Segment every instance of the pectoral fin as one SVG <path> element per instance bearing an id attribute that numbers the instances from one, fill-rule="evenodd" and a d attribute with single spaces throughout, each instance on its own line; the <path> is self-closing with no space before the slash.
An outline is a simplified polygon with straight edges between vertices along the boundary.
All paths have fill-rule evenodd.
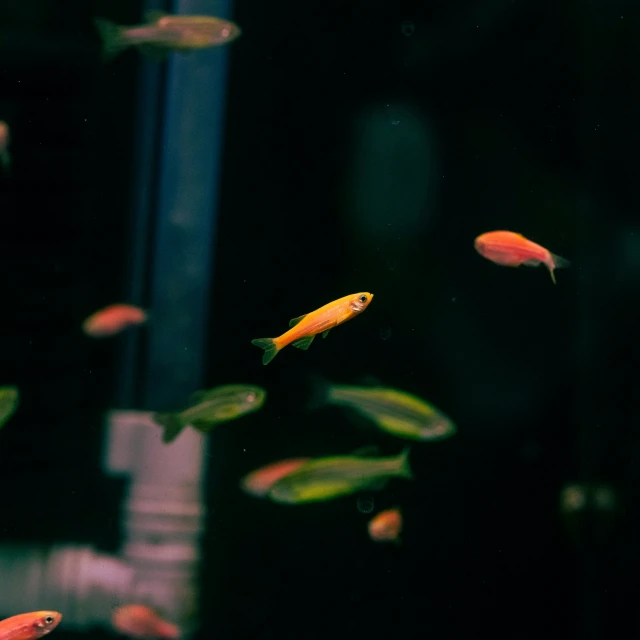
<path id="1" fill-rule="evenodd" d="M 389 478 L 377 478 L 366 484 L 367 489 L 376 491 L 383 490 L 386 486 L 389 481 Z"/>
<path id="2" fill-rule="evenodd" d="M 192 406 L 198 404 L 205 399 L 206 395 L 207 395 L 207 391 L 194 391 L 189 398 L 188 402 L 189 406 Z"/>
<path id="3" fill-rule="evenodd" d="M 327 330 L 322 333 L 322 337 L 323 339 L 327 337 L 330 331 L 331 330 Z"/>
<path id="4" fill-rule="evenodd" d="M 309 348 L 315 337 L 316 336 L 309 336 L 297 340 L 292 343 L 292 346 L 302 350 L 306 350 Z"/>
<path id="5" fill-rule="evenodd" d="M 355 382 L 359 385 L 373 387 L 382 387 L 383 385 L 382 381 L 378 378 L 374 376 L 370 375 L 365 375 L 357 378 Z"/>
<path id="6" fill-rule="evenodd" d="M 165 61 L 171 51 L 168 48 L 148 43 L 139 44 L 139 48 L 142 54 L 154 61 L 159 62 Z"/>
<path id="7" fill-rule="evenodd" d="M 163 443 L 168 444 L 174 441 L 182 431 L 185 425 L 181 421 L 178 413 L 155 413 L 153 416 L 153 420 L 159 427 L 163 429 L 163 434 L 162 439 Z"/>

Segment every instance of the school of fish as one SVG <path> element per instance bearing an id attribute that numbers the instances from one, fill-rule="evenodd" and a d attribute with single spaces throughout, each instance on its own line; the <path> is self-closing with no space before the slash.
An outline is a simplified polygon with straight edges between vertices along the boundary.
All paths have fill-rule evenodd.
<path id="1" fill-rule="evenodd" d="M 366 447 L 350 453 L 313 458 L 305 455 L 273 461 L 246 474 L 240 481 L 240 489 L 255 498 L 266 498 L 278 504 L 297 505 L 325 501 L 364 491 L 381 490 L 393 479 L 411 480 L 414 476 L 409 464 L 409 447 L 394 455 L 381 456 L 375 447 Z M 410 392 L 388 387 L 377 381 L 370 384 L 350 385 L 334 383 L 317 377 L 309 408 L 317 412 L 329 405 L 341 407 L 392 437 L 419 442 L 438 441 L 455 435 L 457 428 L 452 419 L 432 404 Z M 241 29 L 233 22 L 212 16 L 171 15 L 160 11 L 147 13 L 145 23 L 132 26 L 120 26 L 101 17 L 94 21 L 103 42 L 103 55 L 106 62 L 132 46 L 153 59 L 162 60 L 172 52 L 183 53 L 228 44 L 241 36 Z M 168 446 L 188 427 L 208 434 L 213 428 L 259 411 L 266 403 L 267 391 L 255 385 L 233 383 L 195 392 L 182 408 L 153 414 L 163 440 Z M 252 339 L 251 344 L 263 350 L 262 364 L 267 365 L 288 345 L 306 351 L 319 333 L 325 339 L 331 330 L 361 315 L 375 298 L 371 292 L 357 292 L 340 297 L 289 321 L 289 329 L 277 337 Z M 499 265 L 512 267 L 545 265 L 555 285 L 555 269 L 569 267 L 568 261 L 518 233 L 501 230 L 481 234 L 474 240 L 474 247 L 481 256 Z M 114 610 L 111 623 L 115 630 L 134 638 L 179 638 L 180 629 L 146 605 L 131 603 Z M 151 321 L 147 310 L 130 304 L 115 303 L 92 313 L 81 323 L 82 332 L 90 338 L 108 338 Z M 37 611 L 13 616 L 0 622 L 0 640 L 37 640 L 55 629 L 63 617 L 56 611 Z M 378 512 L 366 525 L 371 541 L 399 543 L 404 523 L 401 508 L 395 507 Z M 16 386 L 0 386 L 0 429 L 8 422 L 19 406 L 19 392 Z M 0 124 L 0 164 L 7 172 L 10 165 L 9 145 L 10 127 L 3 120 Z"/>

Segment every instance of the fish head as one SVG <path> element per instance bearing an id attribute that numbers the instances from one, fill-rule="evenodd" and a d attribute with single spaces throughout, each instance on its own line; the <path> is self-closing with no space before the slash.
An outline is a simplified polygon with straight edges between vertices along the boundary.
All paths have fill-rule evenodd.
<path id="1" fill-rule="evenodd" d="M 218 418 L 227 420 L 239 417 L 247 413 L 255 411 L 261 408 L 265 401 L 266 397 L 266 391 L 260 387 L 251 385 L 243 385 L 226 385 L 215 390 L 218 396 L 215 413 Z"/>
<path id="2" fill-rule="evenodd" d="M 9 141 L 9 128 L 6 122 L 0 120 L 0 147 L 2 148 L 6 147 Z"/>
<path id="3" fill-rule="evenodd" d="M 373 294 L 366 292 L 359 292 L 361 293 L 354 294 L 349 304 L 352 311 L 359 313 L 365 310 L 373 299 Z"/>
<path id="4" fill-rule="evenodd" d="M 220 35 L 220 40 L 226 41 L 230 41 L 234 40 L 241 35 L 241 31 L 240 27 L 232 22 L 225 22 L 224 26 L 220 30 L 219 37 Z"/>
<path id="5" fill-rule="evenodd" d="M 37 617 L 34 624 L 38 638 L 43 636 L 49 633 L 56 628 L 62 619 L 62 614 L 54 611 L 37 611 Z"/>
<path id="6" fill-rule="evenodd" d="M 419 431 L 419 439 L 426 440 L 434 440 L 453 436 L 457 431 L 457 427 L 452 421 L 442 414 L 438 413 L 430 419 L 426 420 L 424 424 Z"/>
<path id="7" fill-rule="evenodd" d="M 245 411 L 255 411 L 262 407 L 266 398 L 266 391 L 260 387 L 247 385 L 239 394 L 239 402 Z"/>
<path id="8" fill-rule="evenodd" d="M 485 247 L 486 241 L 486 235 L 488 234 L 482 234 L 475 239 L 474 244 L 475 249 L 479 252 L 482 252 Z"/>
<path id="9" fill-rule="evenodd" d="M 279 461 L 252 472 L 245 476 L 241 481 L 240 486 L 246 492 L 259 497 L 266 495 L 273 485 L 285 476 L 290 474 L 306 463 L 310 461 L 310 458 L 293 458 Z"/>

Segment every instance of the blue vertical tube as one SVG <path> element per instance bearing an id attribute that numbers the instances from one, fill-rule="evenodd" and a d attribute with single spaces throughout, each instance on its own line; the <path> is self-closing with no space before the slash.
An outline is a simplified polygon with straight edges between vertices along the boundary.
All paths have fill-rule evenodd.
<path id="1" fill-rule="evenodd" d="M 149 326 L 143 403 L 156 410 L 172 408 L 184 402 L 188 395 L 203 384 L 210 295 L 214 254 L 221 153 L 223 140 L 223 119 L 226 94 L 227 47 L 217 47 L 185 56 L 173 55 L 169 58 L 165 90 L 165 101 L 153 264 L 150 284 L 152 321 Z M 230 0 L 174 0 L 173 7 L 174 14 L 204 14 L 226 17 L 230 15 Z"/>
<path id="2" fill-rule="evenodd" d="M 127 285 L 126 302 L 146 308 L 149 301 L 148 278 L 150 267 L 151 245 L 157 198 L 157 173 L 160 144 L 159 135 L 164 111 L 163 92 L 164 67 L 141 55 L 138 74 L 135 131 L 136 135 L 133 153 L 133 171 L 134 177 L 130 223 L 130 238 L 126 269 Z M 122 409 L 135 409 L 141 406 L 139 383 L 142 379 L 140 352 L 143 339 L 143 331 L 126 331 L 121 337 L 121 357 L 116 394 L 116 405 Z M 148 0 L 144 4 L 144 11 L 164 10 L 164 3 L 158 0 Z"/>
<path id="3" fill-rule="evenodd" d="M 130 355 L 129 385 L 132 389 L 136 379 L 143 381 L 138 398 L 140 408 L 155 410 L 171 409 L 183 403 L 188 395 L 203 384 L 211 286 L 216 236 L 217 207 L 220 185 L 219 181 L 223 139 L 228 47 L 222 46 L 185 55 L 171 54 L 168 60 L 159 117 L 160 144 L 157 149 L 157 169 L 154 193 L 141 194 L 138 211 L 148 233 L 154 233 L 147 259 L 148 275 L 143 279 L 141 264 L 137 266 L 138 280 L 146 282 L 150 320 L 146 329 L 146 352 L 137 368 L 135 355 Z M 202 14 L 230 18 L 231 0 L 174 0 L 171 14 Z M 153 211 L 145 216 L 144 207 L 152 206 Z"/>

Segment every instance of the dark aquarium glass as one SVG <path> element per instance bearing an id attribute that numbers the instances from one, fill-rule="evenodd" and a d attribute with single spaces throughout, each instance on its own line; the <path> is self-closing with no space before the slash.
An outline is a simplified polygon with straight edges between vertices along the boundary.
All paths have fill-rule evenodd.
<path id="1" fill-rule="evenodd" d="M 640 193 L 638 189 L 640 4 L 626 0 L 569 2 L 526 0 L 360 0 L 308 3 L 213 0 L 3 0 L 0 4 L 0 263 L 5 293 L 0 325 L 0 640 L 35 640 L 50 631 L 60 640 L 91 634 L 92 638 L 416 638 L 595 639 L 638 636 L 635 578 L 640 570 L 640 438 L 634 401 L 640 387 L 637 338 L 640 265 Z M 40 611 L 18 634 L 9 617 Z"/>

